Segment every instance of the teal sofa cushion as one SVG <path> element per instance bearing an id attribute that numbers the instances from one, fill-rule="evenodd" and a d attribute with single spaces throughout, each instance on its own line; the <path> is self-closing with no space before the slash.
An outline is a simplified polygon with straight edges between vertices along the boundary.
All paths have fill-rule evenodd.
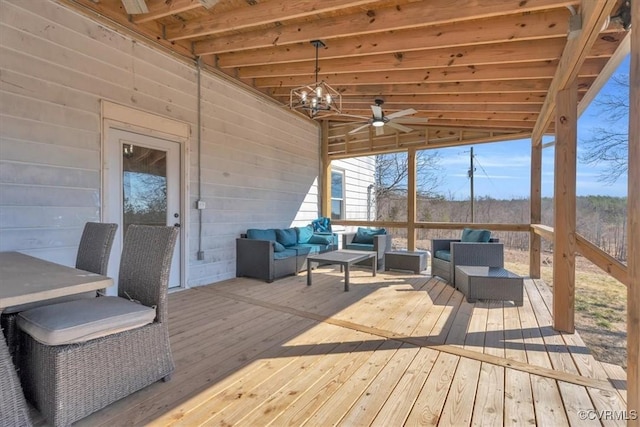
<path id="1" fill-rule="evenodd" d="M 375 234 L 376 235 L 385 235 L 387 231 L 383 228 L 379 229 L 370 229 L 359 227 L 355 236 L 354 235 L 353 243 L 366 244 L 373 244 Z"/>
<path id="2" fill-rule="evenodd" d="M 279 259 L 285 259 L 290 257 L 294 257 L 297 255 L 297 251 L 293 249 L 288 249 L 288 248 L 283 251 L 274 253 L 274 259 L 278 260 Z"/>
<path id="3" fill-rule="evenodd" d="M 262 240 L 267 240 L 276 241 L 276 234 L 275 229 L 247 229 L 247 238 L 251 239 Z"/>
<path id="4" fill-rule="evenodd" d="M 347 244 L 345 249 L 357 250 L 366 251 L 374 251 L 374 247 L 373 244 L 352 243 L 348 244 Z"/>
<path id="5" fill-rule="evenodd" d="M 328 235 L 312 235 L 310 239 L 309 238 L 308 243 L 315 244 L 326 245 L 330 245 L 332 242 L 332 236 Z"/>
<path id="6" fill-rule="evenodd" d="M 318 254 L 322 252 L 320 251 L 326 251 L 328 247 L 323 245 L 306 243 L 304 244 L 300 244 L 295 246 L 294 248 L 300 250 L 305 250 L 308 252 L 305 254 Z"/>
<path id="7" fill-rule="evenodd" d="M 297 243 L 300 244 L 304 244 L 309 242 L 309 241 L 313 235 L 313 229 L 311 225 L 304 227 L 296 227 L 297 235 Z"/>
<path id="8" fill-rule="evenodd" d="M 277 242 L 273 242 L 274 250 L 274 252 L 282 252 L 286 250 L 286 249 L 283 245 L 276 241 Z"/>
<path id="9" fill-rule="evenodd" d="M 439 250 L 434 253 L 435 258 L 442 259 L 442 260 L 450 262 L 451 260 L 451 254 L 449 250 Z"/>
<path id="10" fill-rule="evenodd" d="M 477 230 L 466 228 L 464 228 L 462 234 L 461 238 L 461 242 L 485 242 L 483 243 L 489 242 L 492 233 L 488 230 L 481 229 Z"/>
<path id="11" fill-rule="evenodd" d="M 275 240 L 280 243 L 284 246 L 287 247 L 296 245 L 298 240 L 297 233 L 295 228 L 291 228 L 287 229 L 275 229 L 276 238 Z"/>

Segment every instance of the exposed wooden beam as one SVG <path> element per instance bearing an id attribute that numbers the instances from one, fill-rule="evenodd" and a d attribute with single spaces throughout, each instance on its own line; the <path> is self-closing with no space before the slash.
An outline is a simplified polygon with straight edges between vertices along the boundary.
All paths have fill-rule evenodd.
<path id="1" fill-rule="evenodd" d="M 541 137 L 546 131 L 549 124 L 552 120 L 556 102 L 557 93 L 570 85 L 578 74 L 579 70 L 590 51 L 597 41 L 601 29 L 610 15 L 613 8 L 618 0 L 583 0 L 581 9 L 582 29 L 577 36 L 568 39 L 546 99 L 539 118 L 533 133 L 533 141 L 541 141 Z"/>
<path id="2" fill-rule="evenodd" d="M 144 14 L 138 15 L 133 18 L 134 23 L 139 24 L 159 19 L 168 16 L 188 11 L 202 6 L 199 0 L 173 0 L 169 1 L 165 0 L 148 0 L 147 4 L 149 12 Z"/>
<path id="3" fill-rule="evenodd" d="M 407 52 L 399 52 L 392 54 L 371 55 L 363 57 L 347 58 L 342 58 L 327 60 L 320 58 L 319 65 L 319 71 L 323 74 L 368 72 L 437 68 L 459 66 L 473 66 L 493 64 L 506 64 L 520 62 L 553 61 L 559 58 L 565 43 L 563 38 L 548 39 L 543 45 L 531 40 L 508 43 L 501 43 Z M 306 76 L 314 73 L 315 65 L 313 59 L 308 61 L 283 64 L 271 64 L 243 67 L 238 70 L 239 76 L 255 78 L 264 77 L 301 75 Z M 313 52 L 310 52 L 310 59 L 313 58 Z M 602 54 L 607 53 L 603 49 Z"/>
<path id="4" fill-rule="evenodd" d="M 532 140 L 531 155 L 530 180 L 530 224 L 540 224 L 542 220 L 542 146 L 538 143 Z M 541 276 L 541 238 L 531 230 L 529 238 L 529 254 L 530 258 L 529 265 L 529 274 L 531 278 L 539 279 Z"/>
<path id="5" fill-rule="evenodd" d="M 321 52 L 321 58 L 326 59 L 360 56 L 420 50 L 450 48 L 463 45 L 473 45 L 502 42 L 509 42 L 532 39 L 542 39 L 567 36 L 569 10 L 563 8 L 544 13 L 518 14 L 471 21 L 459 21 L 435 26 L 421 27 L 404 30 L 371 34 L 364 36 L 349 37 L 332 40 Z M 311 51 L 307 43 L 299 43 L 290 45 L 269 47 L 257 50 L 236 51 L 229 53 L 218 53 L 218 62 L 221 67 L 237 67 L 264 64 L 286 63 L 309 60 Z M 196 54 L 212 53 L 198 51 L 196 45 Z"/>
<path id="6" fill-rule="evenodd" d="M 395 7 L 374 10 L 364 10 L 356 14 L 333 17 L 327 17 L 320 22 L 312 22 L 301 25 L 294 24 L 218 37 L 210 40 L 196 41 L 194 47 L 196 52 L 208 53 L 237 52 L 242 50 L 297 43 L 301 43 L 320 38 L 327 41 L 333 38 L 350 37 L 387 31 L 394 31 L 429 25 L 435 25 L 474 19 L 481 19 L 497 16 L 503 16 L 505 12 L 522 13 L 574 5 L 576 1 L 544 0 L 485 0 L 475 3 L 473 8 L 468 8 L 449 0 L 426 0 Z"/>
<path id="7" fill-rule="evenodd" d="M 415 251 L 416 247 L 416 233 L 415 224 L 417 217 L 417 188 L 416 184 L 417 170 L 417 152 L 415 147 L 412 147 L 407 150 L 408 164 L 408 173 L 407 180 L 408 178 L 407 199 L 407 219 L 408 223 L 407 232 L 407 251 Z"/>
<path id="8" fill-rule="evenodd" d="M 577 92 L 575 82 L 567 88 L 560 91 L 557 96 L 556 140 L 554 170 L 554 226 L 556 231 L 554 235 L 553 268 L 553 328 L 559 331 L 573 333 L 575 329 L 574 319 L 575 313 L 575 263 L 576 241 L 576 166 L 577 144 Z"/>
<path id="9" fill-rule="evenodd" d="M 481 65 L 477 66 L 459 66 L 412 70 L 389 70 L 370 72 L 365 71 L 353 73 L 319 74 L 318 79 L 324 81 L 334 87 L 342 85 L 360 85 L 383 84 L 394 82 L 398 84 L 439 83 L 452 82 L 524 80 L 535 79 L 548 79 L 550 84 L 557 65 L 557 61 L 542 61 L 522 63 Z M 254 87 L 298 87 L 309 83 L 309 76 L 279 76 L 273 77 L 255 78 Z M 595 58 L 589 60 L 581 70 L 580 76 L 587 77 L 596 77 L 607 63 L 607 58 Z"/>
<path id="10" fill-rule="evenodd" d="M 236 31 L 256 26 L 291 20 L 352 7 L 363 6 L 370 4 L 380 3 L 380 0 L 313 0 L 303 1 L 281 0 L 271 0 L 273 1 L 258 2 L 249 6 L 189 21 L 183 24 L 178 24 L 167 26 L 166 31 L 166 38 L 172 41 L 199 37 L 232 31 Z"/>
<path id="11" fill-rule="evenodd" d="M 632 29 L 631 34 L 630 95 L 629 111 L 628 168 L 628 266 L 629 284 L 627 291 L 627 409 L 636 413 L 636 419 L 628 421 L 628 426 L 640 427 L 640 191 L 636 191 L 640 178 L 640 120 L 636 119 L 640 116 L 640 1 L 631 1 Z"/>

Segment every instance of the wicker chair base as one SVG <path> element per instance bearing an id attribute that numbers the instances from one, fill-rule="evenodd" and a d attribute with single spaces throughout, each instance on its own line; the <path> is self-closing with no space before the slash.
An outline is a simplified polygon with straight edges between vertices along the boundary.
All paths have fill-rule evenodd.
<path id="1" fill-rule="evenodd" d="M 451 263 L 447 261 L 436 258 L 432 254 L 431 262 L 432 276 L 437 276 L 443 278 L 448 283 L 452 282 L 451 274 L 450 273 Z"/>
<path id="2" fill-rule="evenodd" d="M 20 360 L 22 368 L 22 378 L 25 394 L 49 422 L 56 426 L 70 424 L 87 416 L 128 395 L 170 375 L 174 369 L 166 324 L 154 323 L 136 329 L 100 338 L 80 344 L 49 346 L 41 344 L 25 333 L 20 334 L 23 351 Z"/>
<path id="3" fill-rule="evenodd" d="M 9 353 L 14 362 L 15 366 L 19 366 L 17 358 L 19 353 L 18 351 L 19 339 L 17 321 L 17 317 L 18 313 L 12 313 L 10 314 L 2 314 L 0 317 L 0 327 L 3 331 L 6 341 Z"/>

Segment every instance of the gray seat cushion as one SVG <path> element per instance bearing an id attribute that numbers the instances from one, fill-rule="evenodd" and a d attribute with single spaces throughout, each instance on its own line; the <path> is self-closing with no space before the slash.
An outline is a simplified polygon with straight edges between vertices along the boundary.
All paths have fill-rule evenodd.
<path id="1" fill-rule="evenodd" d="M 18 324 L 21 329 L 43 344 L 52 346 L 82 342 L 140 327 L 153 322 L 156 316 L 156 310 L 152 308 L 118 297 L 101 297 L 90 299 L 78 300 L 45 306 L 22 312 L 18 315 Z"/>
<path id="2" fill-rule="evenodd" d="M 96 298 L 96 291 L 90 291 L 82 293 L 64 296 L 46 300 L 36 301 L 34 302 L 7 307 L 2 313 L 5 314 L 11 314 L 20 312 L 28 310 L 47 305 L 56 304 L 69 301 L 75 300 L 92 298 Z"/>

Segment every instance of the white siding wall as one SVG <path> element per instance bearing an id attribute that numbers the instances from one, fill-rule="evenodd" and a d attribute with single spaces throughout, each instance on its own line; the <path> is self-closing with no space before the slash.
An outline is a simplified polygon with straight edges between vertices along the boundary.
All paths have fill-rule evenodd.
<path id="1" fill-rule="evenodd" d="M 367 195 L 369 185 L 374 184 L 375 160 L 375 156 L 362 157 L 340 160 L 336 160 L 332 162 L 332 168 L 345 171 L 345 219 L 352 220 L 367 220 L 368 200 Z M 375 195 L 372 193 L 371 219 L 375 221 Z"/>
<path id="2" fill-rule="evenodd" d="M 235 238 L 249 227 L 283 227 L 307 223 L 318 215 L 317 183 L 319 146 L 317 126 L 217 77 L 203 73 L 202 180 L 202 197 L 208 208 L 202 212 L 204 261 L 197 261 L 198 214 L 194 207 L 198 189 L 196 125 L 196 68 L 100 25 L 65 7 L 46 0 L 0 0 L 0 250 L 19 250 L 72 266 L 83 225 L 86 221 L 99 221 L 101 208 L 101 169 L 100 100 L 105 99 L 190 123 L 192 130 L 189 176 L 190 184 L 188 271 L 189 285 L 205 284 L 233 277 L 235 273 Z"/>

